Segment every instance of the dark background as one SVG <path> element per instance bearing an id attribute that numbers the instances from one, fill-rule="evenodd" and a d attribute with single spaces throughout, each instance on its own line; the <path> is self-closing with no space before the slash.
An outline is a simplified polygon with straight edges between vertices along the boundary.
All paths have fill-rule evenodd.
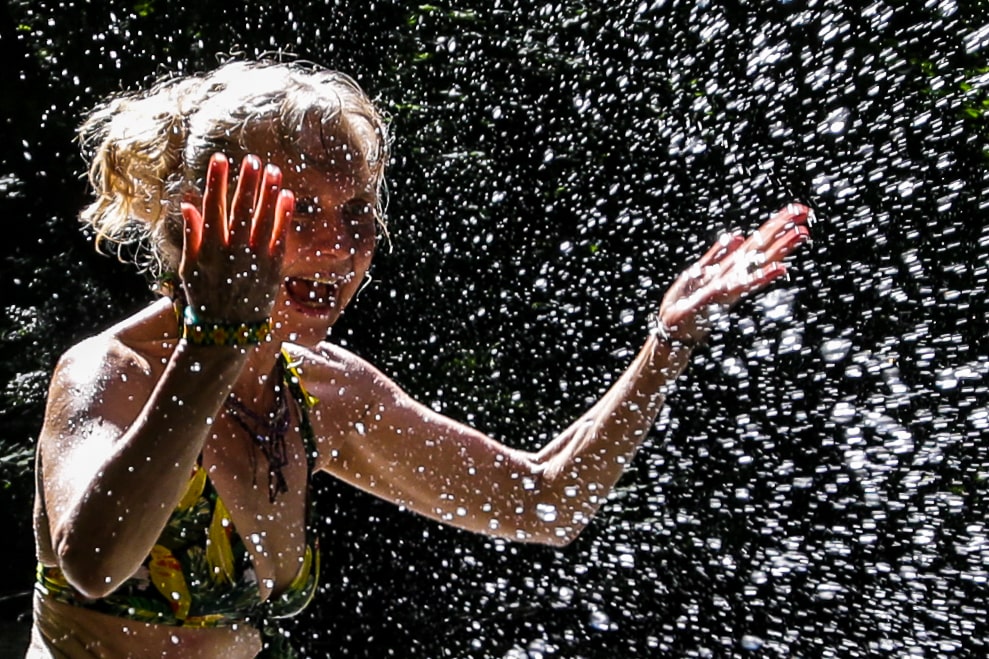
<path id="1" fill-rule="evenodd" d="M 392 2 L 192 3 L 164 0 L 93 2 L 4 1 L 0 6 L 0 182 L 3 235 L 0 287 L 0 514 L 9 564 L 0 581 L 0 610 L 7 647 L 23 648 L 33 569 L 31 460 L 50 369 L 63 349 L 151 300 L 148 283 L 112 258 L 97 255 L 74 219 L 88 198 L 73 130 L 87 108 L 110 92 L 144 86 L 164 72 L 206 70 L 224 56 L 282 52 L 351 73 L 390 116 L 396 143 L 389 178 L 391 247 L 381 246 L 372 281 L 330 336 L 381 367 L 416 396 L 516 447 L 537 448 L 597 397 L 623 368 L 644 336 L 646 318 L 678 271 L 726 228 L 752 229 L 786 201 L 803 201 L 816 210 L 813 240 L 793 260 L 790 278 L 767 295 L 743 303 L 696 356 L 656 427 L 602 513 L 574 544 L 562 550 L 509 544 L 444 528 L 320 476 L 319 506 L 324 518 L 324 584 L 315 604 L 287 626 L 304 657 L 986 656 L 989 543 L 986 530 L 989 418 L 987 327 L 989 140 L 989 3 L 983 1 L 559 2 L 499 1 L 457 5 Z"/>

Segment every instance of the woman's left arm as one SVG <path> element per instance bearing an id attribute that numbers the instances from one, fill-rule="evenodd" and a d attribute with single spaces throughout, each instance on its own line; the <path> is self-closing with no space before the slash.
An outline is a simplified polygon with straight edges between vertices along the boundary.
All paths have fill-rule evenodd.
<path id="1" fill-rule="evenodd" d="M 783 259 L 807 239 L 808 208 L 793 204 L 775 215 L 750 237 L 727 236 L 677 279 L 664 298 L 653 330 L 634 360 L 597 403 L 537 453 L 512 449 L 474 429 L 443 416 L 410 398 L 394 383 L 370 365 L 340 350 L 327 347 L 328 360 L 337 364 L 318 380 L 331 383 L 338 404 L 350 407 L 354 414 L 335 414 L 345 408 L 327 409 L 318 423 L 321 436 L 319 467 L 358 487 L 424 515 L 461 528 L 520 541 L 562 545 L 574 539 L 595 514 L 645 438 L 662 405 L 665 392 L 686 367 L 693 346 L 705 338 L 712 315 L 727 311 L 744 295 L 757 292 L 785 273 Z"/>

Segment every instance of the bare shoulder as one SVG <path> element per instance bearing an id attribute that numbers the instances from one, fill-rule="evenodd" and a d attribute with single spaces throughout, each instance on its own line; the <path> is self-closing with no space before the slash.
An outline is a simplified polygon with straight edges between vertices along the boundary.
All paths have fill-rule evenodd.
<path id="1" fill-rule="evenodd" d="M 297 366 L 299 375 L 307 391 L 319 401 L 312 410 L 310 416 L 320 449 L 320 463 L 324 468 L 331 453 L 349 440 L 359 437 L 369 425 L 369 420 L 383 409 L 393 407 L 397 401 L 404 400 L 405 396 L 393 382 L 366 360 L 339 346 L 324 342 L 310 349 L 293 346 L 287 347 L 290 357 Z"/>
<path id="2" fill-rule="evenodd" d="M 289 349 L 290 356 L 298 361 L 304 381 L 312 387 L 320 388 L 347 385 L 353 386 L 362 383 L 368 386 L 390 386 L 390 380 L 378 369 L 365 359 L 340 346 L 325 341 L 310 349 L 299 348 L 294 346 Z"/>
<path id="3" fill-rule="evenodd" d="M 49 385 L 48 402 L 42 434 L 42 441 L 53 433 L 60 436 L 65 425 L 85 424 L 97 419 L 101 422 L 117 423 L 132 418 L 153 387 L 163 368 L 168 349 L 167 343 L 159 338 L 156 342 L 146 339 L 149 332 L 149 316 L 146 310 L 70 347 L 60 358 L 55 368 Z"/>
<path id="4" fill-rule="evenodd" d="M 148 360 L 132 348 L 123 343 L 118 337 L 108 332 L 104 332 L 81 341 L 68 349 L 60 358 L 55 370 L 70 382 L 90 382 L 95 378 L 102 377 L 115 370 L 134 370 L 145 371 L 149 370 Z"/>
<path id="5" fill-rule="evenodd" d="M 137 388 L 152 375 L 151 363 L 147 356 L 122 341 L 119 336 L 109 330 L 86 339 L 69 348 L 60 358 L 54 372 L 49 395 L 68 394 L 80 401 L 89 399 L 103 392 L 115 381 L 127 383 L 128 387 Z"/>

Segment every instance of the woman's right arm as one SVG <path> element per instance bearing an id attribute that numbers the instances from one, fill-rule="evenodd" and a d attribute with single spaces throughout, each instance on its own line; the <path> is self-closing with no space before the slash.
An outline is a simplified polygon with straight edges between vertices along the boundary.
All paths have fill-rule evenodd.
<path id="1" fill-rule="evenodd" d="M 198 345 L 181 340 L 167 356 L 163 370 L 151 367 L 147 357 L 128 347 L 111 330 L 70 350 L 58 365 L 51 384 L 45 422 L 40 440 L 41 492 L 55 559 L 71 584 L 87 596 L 99 597 L 112 591 L 139 568 L 180 499 L 217 414 L 245 366 L 249 350 L 238 346 Z M 275 167 L 264 168 L 255 156 L 245 158 L 228 212 L 228 160 L 219 153 L 211 159 L 201 209 L 184 203 L 185 239 L 179 273 L 188 306 L 207 320 L 249 322 L 268 317 L 280 280 L 284 228 L 293 214 L 294 196 L 281 188 L 281 172 Z"/>
<path id="2" fill-rule="evenodd" d="M 59 362 L 51 382 L 45 420 L 39 441 L 43 501 L 55 558 L 70 584 L 89 597 L 106 595 L 135 572 L 146 557 L 184 491 L 214 418 L 247 359 L 239 348 L 178 344 L 156 382 L 146 361 L 106 334 L 74 346 Z"/>

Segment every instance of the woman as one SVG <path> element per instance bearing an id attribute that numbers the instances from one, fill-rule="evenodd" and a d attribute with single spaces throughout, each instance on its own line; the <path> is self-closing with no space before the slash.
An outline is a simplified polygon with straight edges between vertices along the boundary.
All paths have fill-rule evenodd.
<path id="1" fill-rule="evenodd" d="M 142 93 L 117 97 L 95 110 L 80 134 L 92 153 L 91 179 L 97 198 L 82 214 L 102 241 L 141 245 L 139 264 L 161 274 L 163 297 L 141 311 L 67 351 L 54 372 L 37 458 L 36 536 L 39 563 L 31 657 L 252 657 L 279 644 L 270 621 L 299 612 L 315 592 L 319 569 L 309 480 L 317 469 L 434 519 L 468 530 L 528 542 L 566 545 L 590 521 L 655 419 L 666 389 L 685 368 L 693 346 L 705 338 L 708 318 L 784 274 L 783 259 L 807 238 L 808 209 L 793 205 L 775 215 L 749 238 L 725 237 L 676 281 L 663 300 L 650 333 L 635 360 L 601 400 L 537 454 L 512 449 L 411 399 L 372 365 L 324 339 L 361 284 L 375 249 L 387 141 L 384 123 L 362 91 L 346 76 L 296 64 L 229 63 L 206 75 L 175 78 Z"/>

